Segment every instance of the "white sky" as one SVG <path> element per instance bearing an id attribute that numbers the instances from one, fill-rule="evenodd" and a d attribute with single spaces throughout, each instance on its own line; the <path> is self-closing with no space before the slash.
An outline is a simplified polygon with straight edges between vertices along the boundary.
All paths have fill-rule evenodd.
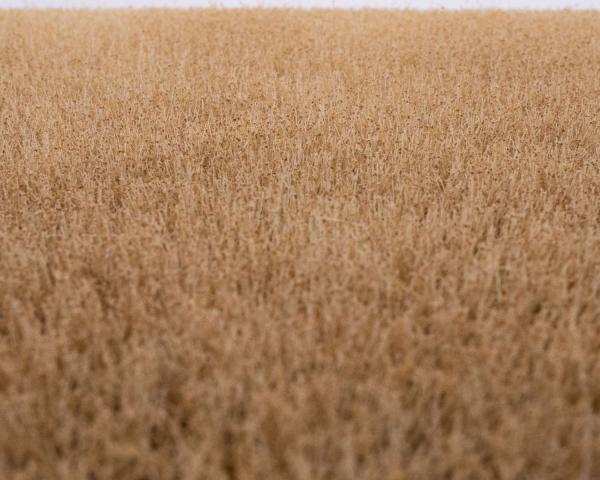
<path id="1" fill-rule="evenodd" d="M 311 8 L 318 7 L 359 8 L 363 7 L 380 8 L 415 8 L 419 9 L 440 8 L 455 9 L 466 8 L 537 9 L 600 9 L 600 0 L 0 0 L 0 8 L 99 8 L 134 7 L 250 7 L 260 6 L 265 7 L 304 7 Z"/>

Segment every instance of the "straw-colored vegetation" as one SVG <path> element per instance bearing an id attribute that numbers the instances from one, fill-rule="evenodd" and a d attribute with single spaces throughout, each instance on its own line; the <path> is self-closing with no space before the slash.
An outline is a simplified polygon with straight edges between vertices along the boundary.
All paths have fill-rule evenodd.
<path id="1" fill-rule="evenodd" d="M 212 11 L 0 12 L 0 479 L 12 480 L 455 479 L 600 479 L 600 14 L 590 13 L 440 13 L 216 10 Z"/>

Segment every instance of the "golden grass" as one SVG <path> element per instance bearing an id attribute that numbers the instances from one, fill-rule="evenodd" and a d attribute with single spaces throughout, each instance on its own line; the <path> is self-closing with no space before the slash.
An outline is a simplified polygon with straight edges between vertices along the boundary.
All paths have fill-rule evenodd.
<path id="1" fill-rule="evenodd" d="M 160 480 L 233 479 L 600 479 L 600 13 L 445 13 L 211 10 L 207 11 L 2 12 L 0 22 L 0 479 Z"/>

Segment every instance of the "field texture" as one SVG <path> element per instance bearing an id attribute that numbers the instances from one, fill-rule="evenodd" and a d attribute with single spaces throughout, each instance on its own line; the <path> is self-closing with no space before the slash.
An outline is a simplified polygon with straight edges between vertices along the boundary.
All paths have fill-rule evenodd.
<path id="1" fill-rule="evenodd" d="M 13 480 L 463 479 L 600 479 L 600 15 L 591 13 L 441 13 L 211 10 L 207 11 L 0 12 L 0 479 Z"/>

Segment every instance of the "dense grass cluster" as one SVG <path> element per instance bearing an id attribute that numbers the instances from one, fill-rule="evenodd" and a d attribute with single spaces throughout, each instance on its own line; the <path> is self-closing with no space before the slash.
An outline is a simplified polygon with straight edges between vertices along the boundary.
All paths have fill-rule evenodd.
<path id="1" fill-rule="evenodd" d="M 600 14 L 590 13 L 447 13 L 210 10 L 204 11 L 0 12 L 0 478 L 49 480 L 440 479 L 600 479 Z"/>

